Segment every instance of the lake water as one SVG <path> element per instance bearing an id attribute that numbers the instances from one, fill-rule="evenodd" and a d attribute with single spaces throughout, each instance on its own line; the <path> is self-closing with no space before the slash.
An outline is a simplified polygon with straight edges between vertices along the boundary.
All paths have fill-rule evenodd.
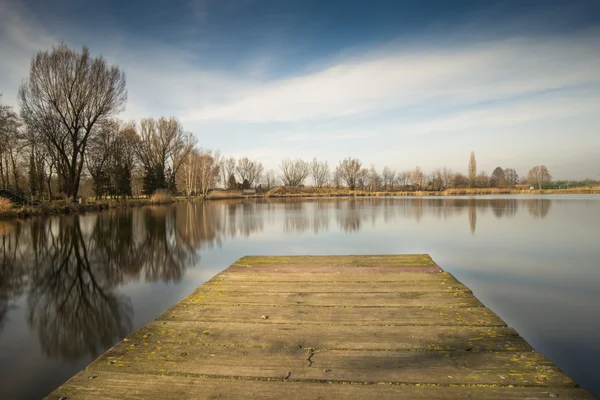
<path id="1" fill-rule="evenodd" d="M 0 221 L 0 399 L 33 399 L 43 397 L 125 336 L 157 317 L 160 313 L 243 255 L 429 253 L 438 264 L 471 288 L 476 296 L 522 335 L 536 349 L 547 356 L 576 381 L 600 398 L 600 195 L 515 196 L 436 198 L 384 198 L 226 201 L 143 208 L 13 221 Z"/>

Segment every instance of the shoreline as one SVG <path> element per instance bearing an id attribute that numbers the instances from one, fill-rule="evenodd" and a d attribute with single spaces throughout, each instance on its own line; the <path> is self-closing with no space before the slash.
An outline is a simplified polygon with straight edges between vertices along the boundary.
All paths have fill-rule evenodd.
<path id="1" fill-rule="evenodd" d="M 238 191 L 213 191 L 205 198 L 198 196 L 175 197 L 170 201 L 159 203 L 153 202 L 148 198 L 140 198 L 128 199 L 124 202 L 120 200 L 105 200 L 83 204 L 71 203 L 46 202 L 39 205 L 26 205 L 6 211 L 0 212 L 0 220 L 25 218 L 39 216 L 50 216 L 57 215 L 80 214 L 118 208 L 142 207 L 152 205 L 163 205 L 186 201 L 210 201 L 244 199 L 256 199 L 315 198 L 389 197 L 421 197 L 430 196 L 437 197 L 460 196 L 518 195 L 544 195 L 567 194 L 600 194 L 600 187 L 567 189 L 545 189 L 541 190 L 501 189 L 490 188 L 486 189 L 451 189 L 443 191 L 365 191 L 359 190 L 320 188 L 278 187 L 264 193 L 256 194 L 243 194 Z"/>

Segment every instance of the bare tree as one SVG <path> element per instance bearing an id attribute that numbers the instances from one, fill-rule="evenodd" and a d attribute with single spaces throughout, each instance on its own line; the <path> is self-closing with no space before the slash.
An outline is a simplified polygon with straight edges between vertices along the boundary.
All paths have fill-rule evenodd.
<path id="1" fill-rule="evenodd" d="M 207 195 L 210 188 L 214 187 L 219 176 L 219 164 L 218 162 L 219 156 L 218 152 L 213 155 L 211 151 L 200 149 L 198 156 L 198 172 L 202 196 L 206 198 Z"/>
<path id="2" fill-rule="evenodd" d="M 504 169 L 505 184 L 510 187 L 511 187 L 515 186 L 518 182 L 519 181 L 519 177 L 516 171 L 516 170 L 509 168 Z"/>
<path id="3" fill-rule="evenodd" d="M 315 158 L 314 158 L 311 165 L 311 170 L 313 181 L 314 181 L 314 185 L 320 188 L 328 184 L 329 178 L 330 173 L 329 168 L 327 161 L 320 162 Z"/>
<path id="4" fill-rule="evenodd" d="M 110 184 L 109 159 L 115 153 L 119 127 L 118 121 L 111 119 L 100 120 L 94 129 L 98 131 L 90 137 L 88 147 L 89 151 L 85 160 L 87 168 L 94 182 L 94 189 L 97 199 L 104 195 L 108 194 Z"/>
<path id="5" fill-rule="evenodd" d="M 552 178 L 546 166 L 542 165 L 533 167 L 528 174 L 528 182 L 533 186 L 537 185 L 538 189 L 542 189 L 543 185 L 551 182 Z"/>
<path id="6" fill-rule="evenodd" d="M 474 151 L 471 152 L 469 163 L 468 166 L 468 174 L 469 186 L 472 187 L 476 187 L 477 173 L 476 161 Z"/>
<path id="7" fill-rule="evenodd" d="M 109 66 L 103 57 L 92 58 L 87 47 L 83 47 L 80 54 L 61 44 L 50 51 L 40 52 L 32 59 L 28 80 L 23 83 L 19 90 L 19 98 L 22 116 L 26 124 L 41 133 L 47 139 L 46 143 L 56 151 L 59 169 L 63 175 L 65 193 L 76 200 L 79 187 L 87 145 L 96 123 L 100 120 L 111 116 L 123 110 L 127 97 L 125 75 L 117 66 Z M 59 129 L 52 129 L 58 125 Z"/>
<path id="8" fill-rule="evenodd" d="M 135 153 L 145 169 L 144 185 L 146 194 L 151 194 L 157 189 L 168 188 L 168 175 L 173 177 L 177 176 L 179 169 L 196 144 L 196 140 L 193 134 L 189 132 L 185 132 L 182 125 L 175 117 L 167 118 L 163 117 L 159 119 L 149 118 L 141 119 L 138 134 L 139 138 Z"/>
<path id="9" fill-rule="evenodd" d="M 374 191 L 381 187 L 382 181 L 381 177 L 380 176 L 377 172 L 373 164 L 372 166 L 368 169 L 370 170 L 365 170 L 364 174 L 365 180 L 365 185 L 369 191 Z"/>
<path id="10" fill-rule="evenodd" d="M 485 171 L 483 171 L 478 175 L 477 175 L 475 183 L 475 187 L 482 188 L 490 187 L 489 186 L 490 182 L 490 178 L 489 177 Z"/>
<path id="11" fill-rule="evenodd" d="M 455 173 L 452 180 L 453 182 L 453 187 L 456 188 L 465 188 L 469 186 L 469 181 L 467 177 L 458 171 L 457 173 Z"/>
<path id="12" fill-rule="evenodd" d="M 228 188 L 229 182 L 230 177 L 235 174 L 236 162 L 234 158 L 232 157 L 227 158 L 223 157 L 220 162 L 220 173 L 223 185 L 223 188 Z"/>
<path id="13" fill-rule="evenodd" d="M 352 190 L 354 190 L 358 182 L 360 174 L 362 163 L 359 159 L 355 158 L 347 158 L 339 162 L 337 169 L 337 171 L 341 180 Z"/>
<path id="14" fill-rule="evenodd" d="M 449 169 L 445 167 L 442 170 L 442 180 L 444 188 L 448 188 L 453 187 L 453 176 L 454 176 L 453 172 Z"/>
<path id="15" fill-rule="evenodd" d="M 282 160 L 280 167 L 281 173 L 280 178 L 285 186 L 298 186 L 302 185 L 309 173 L 309 164 L 301 159 L 292 160 L 288 158 Z"/>
<path id="16" fill-rule="evenodd" d="M 399 173 L 398 172 L 396 179 L 397 184 L 400 186 L 406 186 L 409 184 L 410 176 L 410 171 L 403 171 Z"/>
<path id="17" fill-rule="evenodd" d="M 20 122 L 17 115 L 11 107 L 0 104 L 0 188 L 4 189 L 13 190 L 18 194 L 21 192 L 19 184 L 21 177 L 21 168 L 18 167 L 18 161 L 22 154 L 24 146 L 24 138 L 20 129 Z"/>
<path id="18" fill-rule="evenodd" d="M 412 183 L 416 190 L 421 190 L 423 186 L 424 182 L 424 174 L 422 170 L 418 165 L 410 174 L 410 179 Z"/>
<path id="19" fill-rule="evenodd" d="M 258 162 L 250 161 L 246 156 L 238 161 L 236 169 L 240 182 L 247 182 L 248 186 L 251 187 L 258 183 L 262 175 L 264 169 L 262 163 Z"/>
<path id="20" fill-rule="evenodd" d="M 390 190 L 389 189 L 393 190 L 394 188 L 394 184 L 396 176 L 396 171 L 386 166 L 383 170 L 382 176 L 383 182 L 383 184 L 386 190 Z"/>
<path id="21" fill-rule="evenodd" d="M 438 169 L 434 170 L 433 174 L 432 175 L 431 183 L 434 190 L 439 191 L 443 189 L 444 187 L 444 183 L 443 174 L 442 170 L 438 168 Z"/>
<path id="22" fill-rule="evenodd" d="M 274 170 L 270 169 L 264 175 L 264 179 L 265 189 L 268 190 L 276 186 L 278 181 L 276 172 Z"/>

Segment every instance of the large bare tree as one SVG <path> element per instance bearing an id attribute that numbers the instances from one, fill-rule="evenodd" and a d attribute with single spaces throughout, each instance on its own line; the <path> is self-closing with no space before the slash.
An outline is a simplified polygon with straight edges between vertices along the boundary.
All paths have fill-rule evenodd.
<path id="1" fill-rule="evenodd" d="M 329 167 L 327 161 L 323 161 L 319 162 L 316 157 L 314 158 L 311 165 L 311 172 L 314 183 L 314 185 L 320 188 L 328 184 L 330 174 Z"/>
<path id="2" fill-rule="evenodd" d="M 28 126 L 38 131 L 56 154 L 59 170 L 62 174 L 63 188 L 66 194 L 75 200 L 77 196 L 88 142 L 94 131 L 94 127 L 101 119 L 109 117 L 123 110 L 127 99 L 125 74 L 117 67 L 109 65 L 103 57 L 92 58 L 86 45 L 80 53 L 69 48 L 63 43 L 49 51 L 41 51 L 32 59 L 28 79 L 24 81 L 19 90 L 19 99 L 21 107 L 21 115 Z"/>
<path id="3" fill-rule="evenodd" d="M 251 161 L 246 157 L 239 159 L 236 167 L 236 171 L 239 177 L 239 181 L 243 183 L 247 180 L 249 187 L 251 187 L 258 183 L 262 175 L 264 169 L 262 163 L 258 162 Z"/>
<path id="4" fill-rule="evenodd" d="M 337 168 L 337 173 L 339 174 L 339 178 L 353 191 L 356 187 L 359 179 L 360 178 L 362 162 L 356 158 L 352 158 L 348 157 L 341 161 L 340 162 Z"/>
<path id="5" fill-rule="evenodd" d="M 157 189 L 167 188 L 165 172 L 171 170 L 171 176 L 176 176 L 180 168 L 196 144 L 195 136 L 189 132 L 185 132 L 182 125 L 176 117 L 162 118 L 157 119 L 147 118 L 141 120 L 138 133 L 139 138 L 136 153 L 145 170 L 145 193 L 150 194 Z"/>
<path id="6" fill-rule="evenodd" d="M 282 161 L 280 167 L 281 173 L 280 177 L 282 181 L 285 186 L 301 186 L 309 174 L 309 164 L 301 159 L 292 160 L 287 158 Z"/>

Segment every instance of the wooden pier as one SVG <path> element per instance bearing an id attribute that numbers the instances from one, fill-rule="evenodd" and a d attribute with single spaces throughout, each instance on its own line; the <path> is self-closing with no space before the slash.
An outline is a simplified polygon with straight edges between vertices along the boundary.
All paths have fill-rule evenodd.
<path id="1" fill-rule="evenodd" d="M 48 399 L 221 399 L 451 399 L 477 398 L 490 399 L 594 399 L 590 393 L 580 388 L 544 356 L 534 351 L 520 336 L 474 296 L 470 290 L 437 266 L 428 255 L 379 255 L 375 256 L 338 256 L 244 257 L 148 324 L 112 348 L 48 396 Z"/>

